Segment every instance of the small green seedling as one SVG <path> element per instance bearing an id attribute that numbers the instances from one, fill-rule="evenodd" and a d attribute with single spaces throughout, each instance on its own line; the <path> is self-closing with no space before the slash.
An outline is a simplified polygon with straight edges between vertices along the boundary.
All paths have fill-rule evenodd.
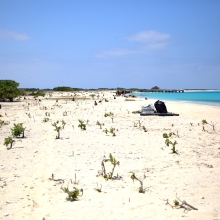
<path id="1" fill-rule="evenodd" d="M 96 123 L 96 125 L 100 126 L 100 128 L 101 130 L 103 125 L 104 127 L 104 123 L 100 123 L 98 120 Z"/>
<path id="2" fill-rule="evenodd" d="M 107 128 L 106 128 L 102 131 L 107 134 L 109 132 Z"/>
<path id="3" fill-rule="evenodd" d="M 112 123 L 115 117 L 115 115 L 111 112 L 108 113 L 106 113 L 105 112 L 104 117 L 110 117 L 112 121 Z"/>
<path id="4" fill-rule="evenodd" d="M 137 127 L 138 122 L 137 124 L 137 122 L 133 122 L 133 127 Z"/>
<path id="5" fill-rule="evenodd" d="M 78 200 L 78 197 L 83 195 L 83 189 L 79 189 L 75 187 L 74 186 L 72 191 L 71 191 L 67 188 L 69 187 L 65 187 L 63 188 L 61 187 L 62 190 L 68 195 L 67 200 L 70 201 L 74 201 Z M 82 193 L 80 196 L 80 192 Z"/>
<path id="6" fill-rule="evenodd" d="M 204 120 L 206 119 L 202 120 L 203 130 L 201 130 L 205 132 L 205 124 L 208 124 L 206 120 Z"/>
<path id="7" fill-rule="evenodd" d="M 79 126 L 81 129 L 82 130 L 86 130 L 86 125 L 83 120 L 78 120 L 79 122 L 78 128 Z"/>
<path id="8" fill-rule="evenodd" d="M 111 127 L 109 132 L 114 136 L 116 136 L 115 132 L 115 128 Z"/>
<path id="9" fill-rule="evenodd" d="M 3 126 L 11 124 L 9 123 L 11 122 L 6 122 L 2 120 L 0 120 L 0 128 Z"/>
<path id="10" fill-rule="evenodd" d="M 213 130 L 214 131 L 215 131 L 215 127 L 218 122 L 216 123 L 215 123 L 211 121 L 211 123 L 209 123 L 204 119 L 203 121 L 202 119 L 203 130 L 201 131 L 205 131 L 205 125 L 207 124 L 211 126 Z"/>
<path id="11" fill-rule="evenodd" d="M 63 116 L 67 116 L 68 114 L 67 110 L 66 112 L 65 110 L 63 113 Z"/>
<path id="12" fill-rule="evenodd" d="M 179 201 L 178 200 L 174 200 L 174 202 L 173 200 L 174 206 L 178 206 L 179 205 Z"/>
<path id="13" fill-rule="evenodd" d="M 23 127 L 23 123 L 17 123 L 19 124 L 14 124 L 14 128 L 11 128 L 12 135 L 15 137 L 20 137 L 22 135 L 21 139 L 22 138 L 24 138 L 24 134 L 25 128 Z"/>
<path id="14" fill-rule="evenodd" d="M 111 153 L 109 154 L 109 158 L 107 159 L 104 158 L 102 161 L 101 165 L 102 167 L 102 171 L 99 171 L 97 176 L 101 176 L 100 175 L 104 177 L 106 180 L 111 179 L 113 179 L 113 176 L 115 168 L 118 164 L 119 167 L 120 163 L 119 161 L 118 161 L 113 157 Z M 105 162 L 110 162 L 113 166 L 112 171 L 108 173 L 106 173 L 105 164 Z"/>
<path id="15" fill-rule="evenodd" d="M 43 119 L 43 121 L 44 123 L 49 121 L 49 118 L 47 117 Z"/>
<path id="16" fill-rule="evenodd" d="M 4 144 L 7 148 L 8 146 L 9 144 L 10 146 L 10 150 L 12 148 L 12 144 L 15 142 L 11 136 L 10 136 L 4 139 Z"/>
<path id="17" fill-rule="evenodd" d="M 101 189 L 102 189 L 102 185 L 100 183 L 101 186 L 99 188 L 98 186 L 98 182 L 97 184 L 97 188 L 94 188 L 94 190 L 100 193 L 101 191 L 102 193 Z"/>
<path id="18" fill-rule="evenodd" d="M 50 113 L 48 112 L 46 112 L 45 115 L 46 116 L 50 117 Z"/>
<path id="19" fill-rule="evenodd" d="M 119 167 L 120 163 L 120 162 L 115 159 L 110 152 L 109 156 L 109 160 L 108 158 L 106 162 L 110 162 L 113 166 L 111 174 L 111 180 L 113 176 L 113 175 L 116 165 L 118 165 Z"/>
<path id="20" fill-rule="evenodd" d="M 133 183 L 135 179 L 136 180 L 140 183 L 140 187 L 138 188 L 138 192 L 141 193 L 145 193 L 145 190 L 143 186 L 143 180 L 146 178 L 145 173 L 143 178 L 141 181 L 140 178 L 137 178 L 134 172 L 131 172 L 131 178 L 133 181 Z"/>
<path id="21" fill-rule="evenodd" d="M 176 151 L 175 147 L 177 143 L 175 140 L 174 142 L 170 141 L 170 139 L 168 138 L 172 137 L 173 133 L 172 132 L 168 134 L 166 133 L 163 134 L 163 138 L 166 138 L 165 143 L 168 147 L 171 143 L 172 147 L 172 153 L 177 153 L 177 149 Z"/>
<path id="22" fill-rule="evenodd" d="M 94 101 L 94 97 L 97 95 L 93 94 L 88 95 L 91 96 Z"/>
<path id="23" fill-rule="evenodd" d="M 57 133 L 56 139 L 60 139 L 60 131 L 63 130 L 66 124 L 66 122 L 64 120 L 60 121 L 58 120 L 51 125 L 56 128 L 53 130 L 57 131 L 58 135 Z"/>

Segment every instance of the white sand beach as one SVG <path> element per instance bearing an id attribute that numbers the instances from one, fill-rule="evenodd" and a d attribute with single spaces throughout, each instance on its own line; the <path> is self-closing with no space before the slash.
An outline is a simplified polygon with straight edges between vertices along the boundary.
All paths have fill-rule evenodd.
<path id="1" fill-rule="evenodd" d="M 219 120 L 220 112 L 220 107 L 180 102 L 165 101 L 165 103 L 169 112 L 179 113 L 179 116 L 164 117 L 154 116 L 142 116 L 131 112 L 140 110 L 144 104 L 153 103 L 157 100 L 147 100 L 135 97 L 133 101 L 125 101 L 125 97 L 113 97 L 113 92 L 106 91 L 102 92 L 91 92 L 79 92 L 74 101 L 64 99 L 73 97 L 69 92 L 63 93 L 53 92 L 52 96 L 40 97 L 41 103 L 28 95 L 25 101 L 22 96 L 21 101 L 11 102 L 1 102 L 0 119 L 11 123 L 0 127 L 0 134 L 0 219 L 15 220 L 25 219 L 30 220 L 67 220 L 78 219 L 99 220 L 146 219 L 186 219 L 195 220 L 220 219 L 220 124 Z M 108 159 L 110 152 L 121 164 L 115 167 L 114 174 L 118 178 L 106 180 L 101 176 L 97 177 L 98 171 L 102 170 L 101 163 L 104 156 Z M 7 149 L 4 143 L 4 139 L 11 135 L 11 128 L 18 123 L 23 123 L 25 130 L 25 138 L 16 138 L 11 150 Z M 68 201 L 61 187 L 68 187 L 70 191 L 75 187 L 83 190 L 83 195 L 76 201 Z M 175 133 L 171 138 L 171 142 L 177 141 L 176 148 L 179 154 L 173 154 L 170 146 L 166 146 L 162 133 Z M 63 120 L 67 123 L 60 133 L 60 139 L 56 139 L 57 133 L 51 124 L 59 120 Z M 173 201 L 177 199 L 176 195 L 180 200 L 184 200 L 196 209 L 186 206 L 187 209 L 174 207 Z M 142 180 L 146 176 L 143 182 L 145 193 L 139 193 L 140 182 L 131 180 L 131 171 Z M 202 119 L 210 123 L 217 123 L 214 131 L 211 125 L 205 125 L 205 131 L 202 131 Z M 115 128 L 115 137 L 110 133 L 106 134 L 102 131 L 106 128 L 110 131 L 110 127 Z M 78 120 L 83 120 L 86 125 L 86 130 L 80 130 Z M 112 171 L 112 164 L 105 162 L 107 172 Z M 104 113 L 114 113 L 113 123 L 110 117 L 104 117 Z M 98 102 L 105 97 L 109 102 Z M 97 125 L 97 121 L 104 124 L 101 128 Z M 45 117 L 49 118 L 49 122 L 42 122 Z M 96 94 L 94 101 L 90 95 L 92 93 Z M 60 182 L 56 179 L 64 179 L 64 185 Z M 94 189 L 101 188 L 101 193 Z M 95 99 L 99 105 L 94 106 Z M 142 129 L 144 125 L 147 132 Z M 50 179 L 53 173 L 54 179 Z"/>

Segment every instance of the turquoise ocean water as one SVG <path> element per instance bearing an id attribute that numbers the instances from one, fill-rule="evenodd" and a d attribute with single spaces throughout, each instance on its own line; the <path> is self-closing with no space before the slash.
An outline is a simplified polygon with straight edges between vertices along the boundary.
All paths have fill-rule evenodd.
<path id="1" fill-rule="evenodd" d="M 140 92 L 133 92 L 133 94 L 137 96 L 137 97 L 157 99 L 163 101 L 163 100 L 180 101 L 191 102 L 203 104 L 212 105 L 216 105 L 220 106 L 220 90 L 211 91 L 207 90 L 209 91 L 186 91 L 182 93 L 164 93 Z"/>

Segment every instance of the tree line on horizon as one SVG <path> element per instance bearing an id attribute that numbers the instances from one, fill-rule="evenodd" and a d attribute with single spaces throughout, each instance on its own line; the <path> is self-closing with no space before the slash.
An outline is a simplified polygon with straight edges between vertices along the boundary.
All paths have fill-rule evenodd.
<path id="1" fill-rule="evenodd" d="M 62 86 L 54 87 L 53 89 L 49 89 L 29 88 L 17 88 L 19 87 L 19 83 L 13 80 L 0 80 L 0 100 L 6 101 L 5 100 L 13 101 L 14 99 L 15 98 L 22 95 L 29 95 L 37 97 L 40 96 L 45 96 L 45 91 L 58 91 L 62 92 L 66 91 L 70 92 L 86 90 L 84 91 L 90 91 L 90 90 L 94 91 L 99 90 L 97 91 L 104 90 L 128 90 L 130 91 L 141 90 L 137 88 L 131 88 L 129 89 L 120 87 L 114 88 L 105 88 L 91 89 L 73 88 L 66 86 Z M 150 89 L 153 90 L 159 89 L 159 87 L 155 86 Z"/>

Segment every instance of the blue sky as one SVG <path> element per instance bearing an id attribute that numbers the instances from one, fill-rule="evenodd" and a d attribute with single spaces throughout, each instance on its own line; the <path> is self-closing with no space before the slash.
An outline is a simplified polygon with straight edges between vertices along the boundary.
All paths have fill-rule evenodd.
<path id="1" fill-rule="evenodd" d="M 163 88 L 198 88 L 220 89 L 220 0 L 214 0 L 110 0 L 61 0 L 0 0 L 0 79 L 11 79 L 19 82 L 21 88 L 53 88 L 57 86 L 66 86 L 82 88 L 114 88 L 118 87 L 135 88 L 149 88 L 156 86 Z"/>

